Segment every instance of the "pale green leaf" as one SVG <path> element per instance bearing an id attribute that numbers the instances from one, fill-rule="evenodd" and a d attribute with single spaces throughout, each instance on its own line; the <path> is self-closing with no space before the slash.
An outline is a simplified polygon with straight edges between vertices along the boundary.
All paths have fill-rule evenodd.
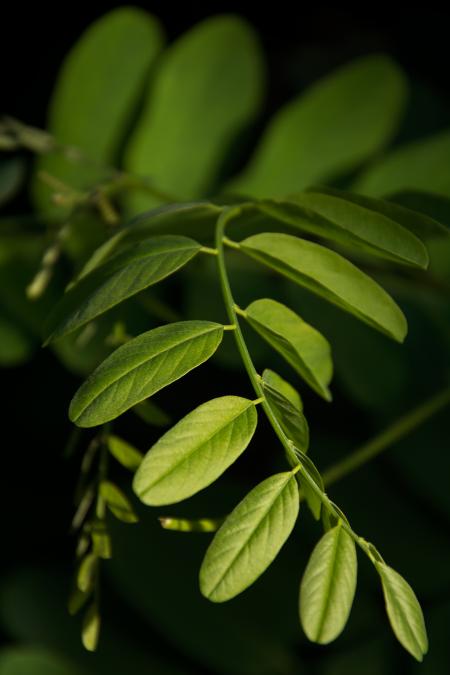
<path id="1" fill-rule="evenodd" d="M 108 435 L 106 442 L 109 451 L 120 464 L 132 471 L 136 471 L 142 460 L 143 454 L 133 446 L 116 435 Z"/>
<path id="2" fill-rule="evenodd" d="M 240 245 L 242 251 L 252 257 L 350 313 L 399 342 L 404 340 L 407 330 L 406 319 L 394 300 L 372 279 L 351 263 L 337 253 L 315 243 L 286 234 L 262 233 L 245 239 Z"/>
<path id="3" fill-rule="evenodd" d="M 327 532 L 320 540 L 313 551 L 305 571 L 300 588 L 300 617 L 303 628 L 308 638 L 313 641 L 322 644 L 327 644 L 336 638 L 342 631 L 346 625 L 353 601 L 356 588 L 357 576 L 357 561 L 355 545 L 351 538 L 339 524 Z"/>
<path id="4" fill-rule="evenodd" d="M 81 560 L 77 574 L 77 586 L 80 591 L 84 593 L 89 593 L 94 588 L 98 570 L 98 556 L 93 552 L 88 554 Z"/>
<path id="5" fill-rule="evenodd" d="M 82 627 L 82 642 L 85 648 L 89 651 L 95 651 L 97 647 L 99 637 L 101 621 L 97 605 L 94 601 L 89 607 L 84 615 Z"/>
<path id="6" fill-rule="evenodd" d="M 208 549 L 200 570 L 200 586 L 202 594 L 213 602 L 223 602 L 232 598 L 246 589 L 262 574 L 275 558 L 292 531 L 297 518 L 299 507 L 299 497 L 296 479 L 292 472 L 285 472 L 270 477 L 255 487 L 237 506 L 227 518 L 216 534 Z"/>
<path id="7" fill-rule="evenodd" d="M 328 388 L 332 375 L 333 368 L 329 343 L 319 332 L 304 321 L 297 314 L 280 303 L 270 299 L 259 299 L 250 304 L 245 311 L 245 318 L 256 331 L 275 349 L 281 354 L 296 371 L 317 393 L 327 400 L 331 400 L 331 395 Z M 250 248 L 249 252 L 253 257 L 254 248 Z M 244 241 L 246 247 L 249 240 Z M 278 249 L 274 248 L 275 254 Z"/>
<path id="8" fill-rule="evenodd" d="M 131 173 L 151 177 L 160 189 L 177 197 L 176 201 L 200 197 L 210 191 L 216 180 L 230 146 L 240 131 L 254 119 L 260 106 L 264 81 L 263 62 L 259 44 L 252 28 L 238 16 L 214 16 L 197 25 L 181 37 L 165 52 L 149 90 L 143 110 L 126 152 L 126 167 Z M 141 193 L 132 196 L 129 201 L 134 212 L 144 211 L 162 200 Z"/>
<path id="9" fill-rule="evenodd" d="M 309 431 L 307 422 L 303 412 L 294 406 L 289 399 L 285 397 L 283 393 L 264 382 L 264 379 L 262 385 L 265 398 L 273 413 L 288 439 L 300 448 L 303 452 L 307 452 L 309 441 Z"/>
<path id="10" fill-rule="evenodd" d="M 99 494 L 104 500 L 106 504 L 115 517 L 125 523 L 135 523 L 139 520 L 133 509 L 132 505 L 120 488 L 110 481 L 105 480 L 100 483 L 99 490 Z"/>
<path id="11" fill-rule="evenodd" d="M 113 307 L 152 285 L 166 278 L 181 268 L 195 256 L 201 248 L 199 244 L 191 239 L 179 236 L 164 236 L 152 238 L 140 243 L 131 245 L 85 277 L 69 290 L 63 297 L 50 317 L 47 342 L 72 332 Z"/>
<path id="12" fill-rule="evenodd" d="M 82 427 L 89 427 L 102 424 L 115 418 L 141 401 L 182 377 L 187 373 L 207 360 L 217 349 L 222 339 L 223 325 L 206 321 L 185 321 L 162 326 L 144 333 L 121 346 L 106 359 L 79 388 L 70 405 L 69 414 L 71 421 Z"/>
<path id="13" fill-rule="evenodd" d="M 445 130 L 433 136 L 414 141 L 407 145 L 399 148 L 381 158 L 370 167 L 358 178 L 353 186 L 356 192 L 374 196 L 382 196 L 405 190 L 419 190 L 440 193 L 450 197 L 450 130 Z"/>
<path id="14" fill-rule="evenodd" d="M 401 71 L 388 57 L 381 55 L 371 55 L 347 64 L 313 85 L 305 93 L 282 108 L 270 123 L 247 168 L 230 184 L 230 189 L 258 198 L 279 197 L 296 192 L 314 183 L 329 181 L 353 169 L 385 146 L 395 131 L 404 106 L 406 85 Z"/>
<path id="15" fill-rule="evenodd" d="M 40 158 L 36 170 L 43 170 L 76 188 L 83 188 L 104 179 L 108 174 L 102 166 L 114 162 L 140 98 L 150 67 L 160 52 L 163 40 L 159 22 L 147 12 L 134 7 L 122 7 L 109 12 L 91 25 L 74 46 L 64 61 L 50 102 L 48 128 L 60 143 L 74 146 L 86 154 L 90 161 L 71 160 L 58 153 L 53 153 Z M 34 187 L 34 198 L 40 208 L 48 210 L 50 204 L 50 189 L 36 179 Z"/>
<path id="16" fill-rule="evenodd" d="M 423 614 L 415 593 L 405 579 L 392 568 L 381 562 L 377 562 L 375 566 L 381 578 L 387 613 L 393 631 L 402 646 L 420 662 L 428 650 L 428 639 Z"/>
<path id="17" fill-rule="evenodd" d="M 277 391 L 290 401 L 290 402 L 297 410 L 303 411 L 303 403 L 299 394 L 295 388 L 288 382 L 275 372 L 269 369 L 265 369 L 262 374 L 263 386 L 268 386 Z"/>
<path id="18" fill-rule="evenodd" d="M 186 416 L 160 438 L 147 454 L 135 475 L 133 483 L 133 490 L 143 502 L 149 505 L 164 505 L 178 502 L 202 490 L 213 482 L 240 456 L 250 442 L 256 428 L 257 416 L 255 405 L 249 400 L 234 396 L 224 396 L 202 404 Z"/>
<path id="19" fill-rule="evenodd" d="M 428 256 L 424 244 L 414 235 L 393 219 L 371 208 L 370 202 L 363 204 L 345 193 L 334 191 L 322 192 L 308 191 L 282 202 L 264 202 L 260 205 L 263 210 L 305 232 L 311 233 L 349 247 L 360 249 L 384 258 L 409 265 L 426 268 L 428 264 Z"/>

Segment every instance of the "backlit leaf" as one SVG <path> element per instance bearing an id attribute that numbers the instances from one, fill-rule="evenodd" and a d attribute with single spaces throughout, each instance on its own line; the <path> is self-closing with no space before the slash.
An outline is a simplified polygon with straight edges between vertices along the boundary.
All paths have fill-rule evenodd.
<path id="1" fill-rule="evenodd" d="M 227 518 L 216 534 L 208 549 L 200 570 L 200 587 L 203 595 L 214 602 L 223 602 L 232 598 L 242 592 L 256 580 L 272 562 L 289 536 L 295 524 L 299 508 L 299 497 L 296 479 L 292 472 L 285 472 L 270 477 L 255 487 L 237 506 Z"/>
<path id="2" fill-rule="evenodd" d="M 330 347 L 326 339 L 316 330 L 300 318 L 297 314 L 280 303 L 270 299 L 259 299 L 250 304 L 245 311 L 245 318 L 256 331 L 275 349 L 279 352 L 305 381 L 320 395 L 327 400 L 332 399 L 328 387 L 332 374 L 332 364 Z"/>
<path id="3" fill-rule="evenodd" d="M 112 353 L 91 375 L 81 386 L 72 400 L 69 411 L 69 417 L 77 425 L 83 427 L 95 426 L 114 419 L 135 405 L 178 379 L 207 360 L 216 350 L 222 340 L 223 326 L 216 323 L 204 321 L 186 321 L 174 323 L 151 330 L 131 340 Z"/>
<path id="4" fill-rule="evenodd" d="M 305 571 L 300 588 L 300 617 L 303 628 L 308 638 L 314 642 L 325 644 L 331 642 L 342 632 L 348 619 L 356 589 L 357 573 L 357 561 L 355 545 L 351 538 L 339 524 L 327 532 L 320 540 L 313 551 Z"/>
<path id="5" fill-rule="evenodd" d="M 405 317 L 395 302 L 376 282 L 339 254 L 315 243 L 286 234 L 262 233 L 248 238 L 241 242 L 240 247 L 243 252 L 347 311 L 395 340 L 402 342 L 406 336 L 407 326 Z"/>
<path id="6" fill-rule="evenodd" d="M 150 505 L 161 505 L 175 503 L 187 498 L 211 484 L 242 454 L 253 436 L 257 422 L 256 408 L 252 401 L 237 396 L 224 396 L 202 404 L 186 416 L 159 439 L 146 455 L 135 476 L 133 483 L 133 490 L 143 502 Z"/>

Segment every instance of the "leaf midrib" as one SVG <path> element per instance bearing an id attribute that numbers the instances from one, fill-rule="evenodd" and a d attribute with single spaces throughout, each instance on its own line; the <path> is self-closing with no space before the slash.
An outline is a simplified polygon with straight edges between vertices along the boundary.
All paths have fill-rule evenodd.
<path id="1" fill-rule="evenodd" d="M 329 568 L 329 572 L 327 576 L 325 598 L 325 603 L 323 607 L 323 611 L 321 613 L 319 625 L 317 633 L 317 642 L 321 639 L 328 609 L 330 605 L 331 597 L 330 590 L 333 584 L 334 575 L 336 570 L 338 554 L 337 553 L 342 531 L 341 525 L 338 525 L 338 530 L 335 536 L 335 540 L 333 544 L 332 553 L 332 564 Z"/>

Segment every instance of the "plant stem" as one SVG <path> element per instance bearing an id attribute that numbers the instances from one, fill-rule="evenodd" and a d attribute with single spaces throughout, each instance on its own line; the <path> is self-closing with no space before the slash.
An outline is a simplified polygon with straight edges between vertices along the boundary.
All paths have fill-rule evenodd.
<path id="1" fill-rule="evenodd" d="M 450 403 L 450 386 L 443 390 L 396 421 L 386 429 L 353 452 L 348 456 L 325 471 L 323 475 L 324 484 L 328 486 L 336 482 L 354 471 L 409 434 L 433 415 Z"/>

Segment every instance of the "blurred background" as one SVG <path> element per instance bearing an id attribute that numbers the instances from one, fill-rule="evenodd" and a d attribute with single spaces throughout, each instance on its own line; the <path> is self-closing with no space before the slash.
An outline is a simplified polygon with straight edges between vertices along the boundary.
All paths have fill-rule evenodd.
<path id="1" fill-rule="evenodd" d="M 76 539 L 69 534 L 82 456 L 93 435 L 87 430 L 68 445 L 72 429 L 67 417 L 68 404 L 81 381 L 112 348 L 115 327 L 124 325 L 132 335 L 168 320 L 167 307 L 183 318 L 224 319 L 212 263 L 200 261 L 160 288 L 151 302 L 131 303 L 101 323 L 93 340 L 68 339 L 55 348 L 40 348 L 44 320 L 71 277 L 111 230 L 94 209 L 85 212 L 62 245 L 49 279 L 36 300 L 27 299 L 26 290 L 40 269 L 42 257 L 69 216 L 48 199 L 55 187 L 36 178 L 39 169 L 77 188 L 97 181 L 96 167 L 70 169 L 58 160 L 23 147 L 1 155 L 0 270 L 0 360 L 3 388 L 2 548 L 0 594 L 0 675 L 59 675 L 79 673 L 155 673 L 163 675 L 316 675 L 414 673 L 445 675 L 449 668 L 448 623 L 450 619 L 450 468 L 448 408 L 438 412 L 372 462 L 330 487 L 329 496 L 344 510 L 356 531 L 377 545 L 386 561 L 406 577 L 421 600 L 429 630 L 430 654 L 417 665 L 396 642 L 385 619 L 382 594 L 370 564 L 360 556 L 358 591 L 347 628 L 336 642 L 323 648 L 306 641 L 297 618 L 298 583 L 320 530 L 306 508 L 277 560 L 253 587 L 233 601 L 216 607 L 200 596 L 197 572 L 211 535 L 164 532 L 157 516 L 218 517 L 230 511 L 249 489 L 273 471 L 284 469 L 283 457 L 263 422 L 245 454 L 216 484 L 185 503 L 164 510 L 144 508 L 134 501 L 141 523 L 131 526 L 110 520 L 114 557 L 101 565 L 101 638 L 95 655 L 84 651 L 80 639 L 80 619 L 66 612 L 74 572 Z M 276 192 L 278 178 L 249 169 L 273 116 L 290 101 L 299 101 L 312 84 L 359 58 L 381 53 L 388 57 L 386 74 L 365 82 L 360 95 L 343 99 L 314 126 L 298 129 L 298 143 L 321 161 L 307 161 L 291 175 L 288 155 L 280 173 L 301 188 L 317 182 L 399 200 L 450 226 L 450 95 L 447 64 L 448 12 L 414 7 L 398 17 L 378 9 L 343 10 L 322 6 L 296 12 L 281 5 L 256 9 L 242 3 L 204 8 L 168 3 L 134 4 L 155 16 L 161 25 L 137 17 L 143 33 L 116 43 L 118 64 L 129 54 L 130 64 L 145 62 L 133 92 L 127 90 L 129 76 L 109 72 L 109 89 L 102 111 L 129 97 L 114 147 L 96 145 L 103 122 L 102 114 L 82 117 L 89 108 L 88 85 L 81 95 L 60 69 L 68 53 L 88 27 L 120 4 L 8 7 L 3 20 L 1 113 L 50 131 L 62 142 L 82 146 L 106 163 L 150 175 L 155 184 L 191 199 L 240 190 L 256 197 Z M 448 388 L 450 357 L 450 247 L 447 239 L 431 240 L 430 275 L 415 275 L 377 265 L 367 268 L 394 296 L 408 317 L 409 337 L 401 347 L 319 300 L 229 256 L 235 291 L 241 305 L 268 294 L 285 302 L 324 333 L 333 347 L 335 374 L 331 406 L 300 386 L 311 433 L 311 457 L 323 471 L 406 414 Z M 245 39 L 230 48 L 231 71 L 211 71 L 215 87 L 239 79 L 223 112 L 231 122 L 224 136 L 216 139 L 211 119 L 216 119 L 208 88 L 174 98 L 156 131 L 145 129 L 146 101 L 160 92 L 156 84 L 166 44 L 174 44 L 201 21 L 225 12 L 245 19 Z M 213 360 L 154 399 L 174 422 L 204 400 L 225 394 L 251 394 L 229 335 Z M 117 422 L 117 432 L 145 452 L 165 429 L 129 412 Z M 287 367 L 256 336 L 247 333 L 258 368 L 273 367 L 297 385 Z M 140 193 L 114 202 L 123 220 L 159 202 Z M 203 133 L 177 136 L 179 113 L 185 105 Z M 341 134 L 349 156 L 341 163 L 330 155 L 326 139 Z M 379 112 L 357 133 L 358 106 L 367 97 L 369 111 L 378 100 Z M 119 466 L 112 468 L 113 477 L 132 498 L 129 476 Z M 206 50 L 190 72 L 194 80 L 213 61 Z M 148 160 L 152 134 L 161 162 Z M 191 168 L 199 183 L 186 181 Z M 155 45 L 142 57 L 151 37 Z M 376 126 L 367 148 L 363 142 Z"/>

